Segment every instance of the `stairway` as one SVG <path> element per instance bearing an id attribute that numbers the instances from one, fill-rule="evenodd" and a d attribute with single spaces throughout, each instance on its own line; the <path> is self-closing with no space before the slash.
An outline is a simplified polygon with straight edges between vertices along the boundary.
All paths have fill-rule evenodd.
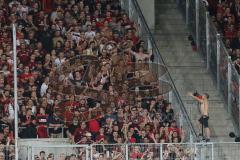
<path id="1" fill-rule="evenodd" d="M 231 117 L 228 113 L 225 108 L 226 106 L 223 99 L 221 95 L 217 90 L 216 83 L 213 78 L 211 74 L 206 69 L 206 63 L 199 53 L 193 50 L 188 39 L 189 34 L 190 34 L 188 29 L 175 1 L 173 0 L 156 0 L 155 3 L 156 24 L 154 34 L 157 45 L 166 64 L 183 101 L 193 124 L 197 131 L 197 121 L 199 117 L 199 112 L 197 104 L 192 98 L 187 96 L 187 92 L 196 90 L 201 93 L 208 92 L 210 96 L 209 116 L 210 114 L 209 124 L 211 132 L 211 142 L 232 142 L 235 140 L 228 137 L 230 131 L 235 131 L 234 126 Z"/>
<path id="2" fill-rule="evenodd" d="M 192 123 L 197 132 L 198 132 L 197 122 L 199 118 L 199 110 L 197 102 L 187 95 L 187 92 L 196 90 L 200 93 L 208 92 L 210 96 L 209 103 L 209 113 L 210 117 L 209 121 L 209 125 L 211 132 L 211 142 L 232 142 L 235 140 L 228 137 L 230 131 L 235 131 L 232 119 L 230 115 L 226 110 L 226 106 L 221 95 L 217 89 L 216 84 L 210 72 L 206 71 L 206 63 L 199 53 L 193 50 L 188 39 L 189 31 L 175 1 L 176 0 L 156 0 L 155 3 L 156 24 L 154 34 L 157 45 L 166 64 L 182 99 Z M 240 156 L 239 152 L 235 151 L 234 152 L 234 158 L 232 152 L 236 148 L 231 148 L 224 144 L 216 144 L 214 150 L 214 159 L 223 160 L 229 160 L 238 159 Z M 209 149 L 202 153 L 203 159 L 211 159 L 211 150 Z"/>

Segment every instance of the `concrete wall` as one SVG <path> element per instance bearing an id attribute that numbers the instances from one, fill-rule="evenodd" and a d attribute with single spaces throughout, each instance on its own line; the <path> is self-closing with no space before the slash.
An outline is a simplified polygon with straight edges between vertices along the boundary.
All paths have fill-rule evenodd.
<path id="1" fill-rule="evenodd" d="M 137 0 L 141 9 L 146 20 L 150 29 L 154 29 L 155 25 L 155 0 Z"/>

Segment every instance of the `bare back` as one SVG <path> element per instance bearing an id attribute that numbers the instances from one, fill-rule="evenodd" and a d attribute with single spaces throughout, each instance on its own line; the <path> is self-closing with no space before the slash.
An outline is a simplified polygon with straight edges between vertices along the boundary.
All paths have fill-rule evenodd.
<path id="1" fill-rule="evenodd" d="M 201 111 L 201 115 L 209 116 L 208 115 L 208 101 L 209 100 L 205 99 L 204 99 L 202 104 L 201 102 L 201 109 L 200 107 Z"/>

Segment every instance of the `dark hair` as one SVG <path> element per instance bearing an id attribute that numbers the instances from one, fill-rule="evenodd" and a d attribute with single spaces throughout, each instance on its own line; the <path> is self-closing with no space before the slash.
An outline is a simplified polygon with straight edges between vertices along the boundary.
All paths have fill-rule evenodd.
<path id="1" fill-rule="evenodd" d="M 43 154 L 45 154 L 45 151 L 40 151 L 40 155 Z"/>
<path id="2" fill-rule="evenodd" d="M 29 107 L 26 111 L 28 112 L 30 109 L 32 112 L 32 109 L 30 108 Z"/>
<path id="3" fill-rule="evenodd" d="M 204 95 L 205 95 L 208 100 L 209 98 L 209 94 L 208 93 L 204 93 Z"/>

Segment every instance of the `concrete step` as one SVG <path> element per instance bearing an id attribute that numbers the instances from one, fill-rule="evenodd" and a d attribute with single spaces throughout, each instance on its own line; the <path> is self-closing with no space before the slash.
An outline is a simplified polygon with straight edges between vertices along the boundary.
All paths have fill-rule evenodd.
<path id="1" fill-rule="evenodd" d="M 164 59 L 167 65 L 180 66 L 178 67 L 185 66 L 193 66 L 197 67 L 203 65 L 201 64 L 205 64 L 205 61 L 199 61 L 199 59 L 195 57 L 192 57 L 191 62 L 190 61 L 189 62 L 190 58 L 187 59 L 181 58 L 180 57 L 177 59 L 170 57 L 166 59 Z"/>
<path id="2" fill-rule="evenodd" d="M 160 33 L 161 34 L 155 33 L 154 38 L 157 39 L 159 40 L 157 41 L 164 41 L 171 42 L 172 41 L 174 37 L 170 37 L 172 36 L 170 36 L 166 34 L 164 35 Z M 176 39 L 175 40 L 179 42 L 183 42 L 189 44 L 189 46 L 191 46 L 191 42 L 189 40 L 188 42 L 187 36 L 186 34 L 185 38 L 178 36 L 175 37 Z"/>
<path id="3" fill-rule="evenodd" d="M 156 18 L 158 20 L 163 20 L 168 19 L 169 21 L 174 20 L 176 19 L 180 21 L 180 20 L 183 21 L 183 18 L 181 14 L 180 15 L 178 11 L 177 13 L 174 9 L 167 10 L 159 9 L 159 11 L 157 11 L 155 19 Z"/>
<path id="4" fill-rule="evenodd" d="M 211 138 L 211 142 L 233 142 L 236 140 L 234 138 L 230 138 L 230 137 L 223 135 L 225 136 L 220 136 Z"/>
<path id="5" fill-rule="evenodd" d="M 185 21 L 181 20 L 182 19 L 172 17 L 171 19 L 165 18 L 160 18 L 156 17 L 155 19 L 156 23 L 156 25 L 158 25 L 167 26 L 165 25 L 172 26 L 176 25 L 179 26 L 186 26 Z M 166 21 L 169 20 L 169 22 L 168 23 L 164 22 Z"/>
<path id="6" fill-rule="evenodd" d="M 205 62 L 200 62 L 196 61 L 198 62 L 193 62 L 189 63 L 189 61 L 187 64 L 184 62 L 180 60 L 176 61 L 177 60 L 166 60 L 164 59 L 167 65 L 174 66 L 178 65 L 181 66 L 189 66 L 198 67 L 203 65 L 204 63 Z"/>
<path id="7" fill-rule="evenodd" d="M 167 32 L 166 32 L 162 29 L 154 29 L 154 36 L 158 36 L 158 38 L 162 38 L 160 37 L 165 38 L 169 38 L 171 35 Z M 185 33 L 188 33 L 188 30 L 187 29 L 182 27 L 183 28 L 178 28 L 175 33 L 177 36 L 178 38 L 178 36 L 182 38 L 184 37 L 187 37 L 183 39 L 185 39 L 187 40 L 188 39 L 186 38 L 190 35 Z"/>
<path id="8" fill-rule="evenodd" d="M 175 48 L 174 46 L 174 48 L 170 46 L 162 46 L 160 51 L 161 53 L 164 52 L 168 52 L 166 53 L 173 52 L 179 52 L 177 51 L 182 52 L 186 51 L 184 52 L 188 54 L 190 53 L 191 54 L 197 54 L 197 52 L 193 52 L 193 50 L 191 46 L 187 46 L 183 48 L 182 47 L 180 48 Z"/>
<path id="9" fill-rule="evenodd" d="M 186 42 L 182 41 L 184 42 L 177 41 L 181 43 L 175 43 L 177 42 L 173 43 L 175 42 L 164 41 L 164 39 L 162 42 L 160 38 L 160 40 L 156 40 L 158 41 L 156 42 L 158 46 L 159 45 L 161 47 L 167 47 L 171 46 L 180 47 L 186 47 L 184 46 L 189 47 L 190 43 L 189 45 L 189 42 Z"/>
<path id="10" fill-rule="evenodd" d="M 176 74 L 175 78 L 176 77 L 180 74 L 180 75 L 183 74 L 208 74 L 208 70 L 207 72 L 206 67 L 191 67 L 193 66 L 188 67 L 188 66 L 186 67 L 182 66 L 184 67 L 178 66 L 169 66 L 171 65 L 168 66 L 170 73 L 171 71 L 172 75 L 175 75 Z"/>
<path id="11" fill-rule="evenodd" d="M 163 2 L 162 3 L 160 2 L 156 2 L 155 4 L 155 8 L 159 9 L 160 8 L 167 10 L 168 9 L 178 9 L 178 8 L 177 4 L 173 3 L 170 2 L 170 3 L 167 1 Z M 160 0 L 156 0 L 158 1 Z"/>
<path id="12" fill-rule="evenodd" d="M 201 56 L 197 54 L 192 54 L 194 53 L 190 51 L 190 49 L 189 47 L 189 51 L 184 52 L 184 51 L 179 50 L 179 52 L 175 51 L 167 50 L 168 49 L 164 50 L 161 50 L 161 54 L 164 56 L 166 56 L 168 57 L 164 59 L 168 60 L 172 60 L 170 59 L 175 60 L 182 59 L 186 62 L 189 62 L 190 63 L 194 61 L 195 62 L 194 58 L 195 59 L 199 59 L 197 60 L 195 61 L 198 62 L 204 62 L 206 61 L 201 59 L 200 61 L 199 58 L 201 57 Z M 207 67 L 203 66 L 201 67 L 205 68 Z M 184 65 L 188 66 L 187 63 Z M 175 66 L 177 67 L 178 65 L 176 64 Z M 179 65 L 180 67 L 180 64 Z"/>

